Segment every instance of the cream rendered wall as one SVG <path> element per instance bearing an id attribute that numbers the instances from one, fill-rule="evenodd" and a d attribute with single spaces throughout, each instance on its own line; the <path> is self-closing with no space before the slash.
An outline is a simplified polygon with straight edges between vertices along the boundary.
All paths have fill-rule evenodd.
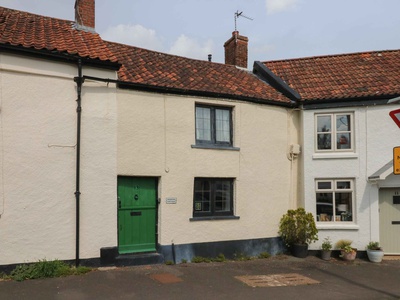
<path id="1" fill-rule="evenodd" d="M 163 245 L 219 241 L 272 237 L 276 237 L 280 218 L 290 206 L 291 196 L 291 163 L 286 156 L 290 144 L 297 143 L 297 130 L 292 128 L 297 124 L 297 115 L 283 108 L 235 101 L 147 93 L 123 90 L 118 90 L 118 174 L 130 176 L 153 176 L 159 178 L 159 243 Z M 195 177 L 232 177 L 236 179 L 234 190 L 234 214 L 241 219 L 235 220 L 191 221 L 193 206 L 193 186 Z M 240 151 L 206 149 L 195 149 L 191 147 L 195 142 L 195 103 L 229 106 L 233 107 L 233 115 L 234 147 L 240 147 Z M 177 197 L 177 204 L 166 204 L 166 197 Z M 297 186 L 293 183 L 293 197 L 296 202 Z M 297 161 L 293 162 L 294 178 L 297 171 Z"/>
<path id="2" fill-rule="evenodd" d="M 389 112 L 397 107 L 389 105 L 372 106 L 335 109 L 304 110 L 302 119 L 303 127 L 304 162 L 303 167 L 304 192 L 303 201 L 305 209 L 316 214 L 315 183 L 315 178 L 353 178 L 355 185 L 354 197 L 355 201 L 355 221 L 351 224 L 340 224 L 316 223 L 319 230 L 319 241 L 310 247 L 317 250 L 326 236 L 330 237 L 333 242 L 344 238 L 353 240 L 353 246 L 363 251 L 370 240 L 379 240 L 379 186 L 400 186 L 399 178 L 393 180 L 395 175 L 390 175 L 387 180 L 375 182 L 367 181 L 369 177 L 392 159 L 393 147 L 400 144 L 400 131 L 389 116 Z M 330 113 L 333 112 L 354 112 L 355 153 L 345 154 L 316 154 L 314 150 L 314 118 L 316 113 Z"/>
<path id="3" fill-rule="evenodd" d="M 73 65 L 1 53 L 0 58 L 0 196 L 0 265 L 36 261 L 40 259 L 75 259 L 75 194 L 76 132 L 76 83 L 72 80 L 77 74 L 77 67 Z M 85 82 L 82 89 L 82 109 L 81 183 L 81 229 L 80 258 L 99 257 L 99 248 L 116 245 L 116 100 L 115 87 L 100 83 Z M 84 67 L 82 74 L 101 77 L 115 78 L 115 72 L 98 70 Z"/>

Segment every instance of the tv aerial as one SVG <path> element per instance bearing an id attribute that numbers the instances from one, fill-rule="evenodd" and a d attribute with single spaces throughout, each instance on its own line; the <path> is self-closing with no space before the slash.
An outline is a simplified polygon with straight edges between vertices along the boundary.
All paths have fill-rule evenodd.
<path id="1" fill-rule="evenodd" d="M 240 12 L 237 10 L 234 15 L 234 21 L 235 27 L 235 31 L 237 31 L 237 20 L 239 17 L 243 17 L 247 19 L 252 21 L 253 19 L 243 14 L 243 11 Z"/>

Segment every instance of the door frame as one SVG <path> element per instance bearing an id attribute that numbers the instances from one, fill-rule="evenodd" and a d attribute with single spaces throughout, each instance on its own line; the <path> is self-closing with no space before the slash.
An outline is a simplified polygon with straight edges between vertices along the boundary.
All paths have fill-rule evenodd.
<path id="1" fill-rule="evenodd" d="M 383 194 L 388 191 L 392 190 L 396 190 L 400 191 L 400 187 L 395 187 L 397 186 L 392 187 L 388 186 L 389 187 L 383 186 L 385 187 L 380 187 L 378 191 L 379 215 L 379 236 L 380 242 L 382 239 L 382 231 L 388 230 L 388 226 L 382 226 L 382 218 L 383 220 L 382 211 L 382 206 L 383 202 L 386 202 L 384 198 L 388 196 Z M 390 255 L 399 255 L 400 253 L 400 246 L 397 252 L 386 252 L 385 250 L 385 254 Z M 391 204 L 389 209 L 395 209 L 393 205 L 395 204 Z M 400 228 L 400 225 L 396 225 L 399 226 Z M 400 192 L 399 195 L 400 197 Z"/>
<path id="2" fill-rule="evenodd" d="M 154 234 L 155 240 L 155 246 L 156 252 L 159 252 L 159 203 L 160 205 L 158 194 L 159 196 L 159 189 L 160 177 L 154 176 L 141 176 L 121 175 L 117 175 L 117 217 L 116 215 L 117 221 L 117 250 L 119 254 L 119 233 L 120 235 L 119 228 L 120 223 L 119 218 L 119 208 L 118 201 L 119 203 L 118 188 L 118 179 L 122 177 L 135 178 L 139 178 L 154 179 L 155 181 L 155 202 L 156 200 L 155 207 L 155 230 Z M 143 252 L 132 252 L 135 253 L 146 253 L 145 251 Z"/>

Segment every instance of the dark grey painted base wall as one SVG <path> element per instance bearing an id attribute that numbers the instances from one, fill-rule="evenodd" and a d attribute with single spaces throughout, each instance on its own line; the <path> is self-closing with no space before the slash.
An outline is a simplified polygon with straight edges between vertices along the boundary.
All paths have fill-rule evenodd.
<path id="1" fill-rule="evenodd" d="M 165 261 L 173 261 L 176 263 L 180 263 L 184 260 L 190 262 L 194 256 L 199 256 L 209 258 L 214 258 L 223 253 L 227 259 L 233 259 L 236 255 L 257 256 L 263 252 L 267 252 L 272 255 L 275 255 L 280 253 L 284 253 L 286 249 L 281 239 L 277 237 L 275 238 L 253 239 L 246 240 L 213 242 L 188 244 L 172 245 L 159 245 L 159 251 L 164 257 Z"/>

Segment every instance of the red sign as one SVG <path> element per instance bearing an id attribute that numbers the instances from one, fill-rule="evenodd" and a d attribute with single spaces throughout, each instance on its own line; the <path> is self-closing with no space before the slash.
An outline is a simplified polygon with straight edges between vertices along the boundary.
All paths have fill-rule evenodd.
<path id="1" fill-rule="evenodd" d="M 400 109 L 396 109 L 398 110 L 394 110 L 389 113 L 390 117 L 392 118 L 399 128 L 400 128 Z"/>

